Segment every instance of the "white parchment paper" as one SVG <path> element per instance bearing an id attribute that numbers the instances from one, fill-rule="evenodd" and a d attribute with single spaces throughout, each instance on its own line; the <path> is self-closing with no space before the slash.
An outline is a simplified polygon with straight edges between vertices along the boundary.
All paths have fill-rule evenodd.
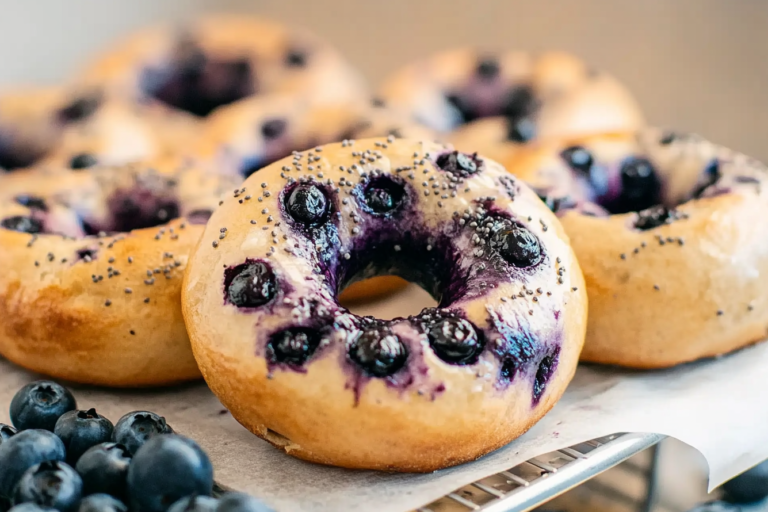
<path id="1" fill-rule="evenodd" d="M 561 401 L 540 423 L 518 440 L 476 462 L 426 475 L 392 474 L 346 470 L 310 464 L 288 457 L 249 433 L 236 422 L 202 383 L 156 391 L 118 391 L 72 386 L 81 408 L 94 406 L 115 422 L 123 413 L 138 409 L 149 409 L 164 415 L 175 430 L 198 441 L 213 459 L 217 480 L 226 486 L 250 492 L 282 511 L 342 512 L 372 510 L 398 512 L 410 511 L 462 486 L 515 465 L 527 459 L 586 440 L 618 432 L 653 432 L 673 436 L 702 452 L 710 467 L 710 489 L 768 457 L 768 344 L 761 344 L 722 358 L 662 371 L 637 372 L 583 365 Z M 36 377 L 0 359 L 0 422 L 8 422 L 7 410 L 11 397 L 20 386 Z M 416 298 L 412 289 L 386 303 L 370 307 L 365 313 L 386 317 Z"/>

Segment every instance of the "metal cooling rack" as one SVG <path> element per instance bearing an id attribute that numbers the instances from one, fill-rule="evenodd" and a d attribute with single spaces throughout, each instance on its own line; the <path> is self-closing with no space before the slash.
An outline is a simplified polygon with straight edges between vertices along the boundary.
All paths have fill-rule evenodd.
<path id="1" fill-rule="evenodd" d="M 646 487 L 643 497 L 639 500 L 602 484 L 597 491 L 617 502 L 622 502 L 636 512 L 648 512 L 652 509 L 655 493 L 656 446 L 665 436 L 657 434 L 621 433 L 593 440 L 536 457 L 510 469 L 480 480 L 457 490 L 413 512 L 465 512 L 470 511 L 493 512 L 526 512 L 541 505 L 649 448 L 653 448 L 650 461 L 645 467 L 627 461 L 622 467 L 644 479 Z"/>

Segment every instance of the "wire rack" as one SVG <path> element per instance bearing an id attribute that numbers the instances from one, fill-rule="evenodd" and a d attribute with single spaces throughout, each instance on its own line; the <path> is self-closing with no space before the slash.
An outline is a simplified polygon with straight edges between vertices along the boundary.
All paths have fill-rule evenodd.
<path id="1" fill-rule="evenodd" d="M 629 462 L 621 465 L 645 480 L 646 489 L 641 499 L 634 498 L 607 486 L 602 487 L 599 491 L 617 501 L 632 505 L 631 509 L 640 512 L 650 512 L 655 496 L 655 485 L 656 445 L 665 437 L 658 434 L 632 433 L 620 433 L 586 442 L 536 457 L 507 470 L 467 485 L 413 512 L 464 512 L 471 511 L 494 512 L 523 512 L 531 510 L 549 501 L 555 497 L 589 480 L 607 470 L 652 447 L 651 461 L 643 467 Z"/>

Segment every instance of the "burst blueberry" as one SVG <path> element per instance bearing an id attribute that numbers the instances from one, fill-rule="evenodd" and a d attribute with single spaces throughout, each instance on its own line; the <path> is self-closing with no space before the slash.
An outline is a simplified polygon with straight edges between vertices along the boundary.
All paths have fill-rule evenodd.
<path id="1" fill-rule="evenodd" d="M 164 434 L 169 434 L 173 433 L 173 429 L 168 425 L 164 417 L 148 411 L 135 411 L 122 416 L 115 426 L 113 437 L 114 442 L 124 446 L 131 454 L 135 454 L 139 448 L 154 436 Z"/>
<path id="2" fill-rule="evenodd" d="M 128 508 L 124 503 L 110 495 L 104 494 L 92 494 L 82 499 L 76 512 L 128 512 Z"/>
<path id="3" fill-rule="evenodd" d="M 82 454 L 94 446 L 111 440 L 114 431 L 114 427 L 111 421 L 97 413 L 95 409 L 70 411 L 62 415 L 55 425 L 54 432 L 63 442 L 67 450 L 67 462 L 74 465 Z"/>
<path id="4" fill-rule="evenodd" d="M 383 215 L 388 214 L 399 208 L 403 204 L 406 194 L 404 185 L 391 179 L 382 177 L 372 179 L 365 185 L 363 193 L 365 205 L 371 213 Z"/>
<path id="5" fill-rule="evenodd" d="M 35 381 L 24 386 L 16 393 L 11 402 L 10 409 L 10 417 L 13 424 L 18 430 L 35 429 L 42 429 L 53 431 L 57 420 L 63 413 L 76 409 L 76 400 L 69 390 L 53 381 Z"/>
<path id="6" fill-rule="evenodd" d="M 321 339 L 320 333 L 315 330 L 306 328 L 292 328 L 277 333 L 272 336 L 267 346 L 267 359 L 274 363 L 283 363 L 301 366 L 310 358 L 317 348 Z"/>
<path id="7" fill-rule="evenodd" d="M 191 440 L 177 435 L 154 436 L 138 450 L 128 470 L 128 492 L 132 508 L 148 512 L 164 512 L 174 503 L 184 497 L 192 495 L 211 496 L 213 484 L 213 468 L 207 456 L 197 444 Z"/>
<path id="8" fill-rule="evenodd" d="M 329 202 L 322 190 L 318 186 L 305 184 L 296 186 L 290 193 L 286 201 L 286 208 L 290 216 L 295 220 L 306 225 L 312 225 L 320 223 L 326 219 L 329 207 Z"/>
<path id="9" fill-rule="evenodd" d="M 389 330 L 383 328 L 370 328 L 364 331 L 353 343 L 349 351 L 349 357 L 355 363 L 367 374 L 374 377 L 386 377 L 395 374 L 405 365 L 408 355 L 407 349 L 398 336 Z"/>
<path id="10" fill-rule="evenodd" d="M 436 163 L 442 170 L 461 177 L 467 177 L 478 172 L 481 166 L 481 162 L 476 153 L 472 155 L 468 155 L 457 151 L 453 151 L 442 155 L 437 158 Z"/>
<path id="11" fill-rule="evenodd" d="M 126 497 L 128 467 L 131 461 L 131 454 L 125 446 L 115 443 L 103 443 L 90 448 L 81 456 L 76 465 L 77 472 L 81 475 L 83 482 L 83 492 L 87 495 L 99 493 L 106 494 L 122 499 Z"/>
<path id="12" fill-rule="evenodd" d="M 30 502 L 35 503 L 41 506 L 53 508 L 61 512 L 76 512 L 82 493 L 82 479 L 67 463 L 56 461 L 46 461 L 28 469 L 20 479 L 15 490 L 13 500 L 14 504 Z"/>
<path id="13" fill-rule="evenodd" d="M 537 404 L 546 390 L 546 387 L 549 381 L 556 370 L 559 360 L 559 347 L 552 352 L 544 356 L 539 364 L 534 380 L 533 391 L 533 403 Z"/>
<path id="14" fill-rule="evenodd" d="M 273 299 L 276 293 L 276 281 L 275 276 L 268 264 L 261 262 L 251 261 L 225 271 L 225 284 L 229 301 L 234 305 L 241 308 L 249 308 L 261 306 Z"/>
<path id="15" fill-rule="evenodd" d="M 506 261 L 512 265 L 519 268 L 524 268 L 533 266 L 540 262 L 542 258 L 542 253 L 540 244 L 536 236 L 524 227 L 513 223 L 505 223 L 503 228 L 494 233 L 491 240 L 491 245 L 501 256 Z"/>

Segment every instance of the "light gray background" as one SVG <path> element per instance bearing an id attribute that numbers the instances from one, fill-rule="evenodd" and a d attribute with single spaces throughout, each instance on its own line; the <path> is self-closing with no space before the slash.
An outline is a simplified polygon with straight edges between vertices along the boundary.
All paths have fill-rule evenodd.
<path id="1" fill-rule="evenodd" d="M 153 21 L 181 19 L 206 11 L 237 10 L 258 13 L 309 28 L 334 42 L 374 82 L 401 63 L 439 49 L 469 44 L 528 49 L 565 49 L 578 53 L 596 65 L 613 71 L 634 90 L 652 123 L 699 132 L 719 142 L 768 161 L 768 144 L 764 144 L 768 123 L 764 110 L 768 104 L 768 0 L 563 0 L 559 1 L 477 0 L 241 0 L 0 0 L 0 86 L 22 82 L 55 82 L 75 70 L 91 52 L 125 32 Z"/>

